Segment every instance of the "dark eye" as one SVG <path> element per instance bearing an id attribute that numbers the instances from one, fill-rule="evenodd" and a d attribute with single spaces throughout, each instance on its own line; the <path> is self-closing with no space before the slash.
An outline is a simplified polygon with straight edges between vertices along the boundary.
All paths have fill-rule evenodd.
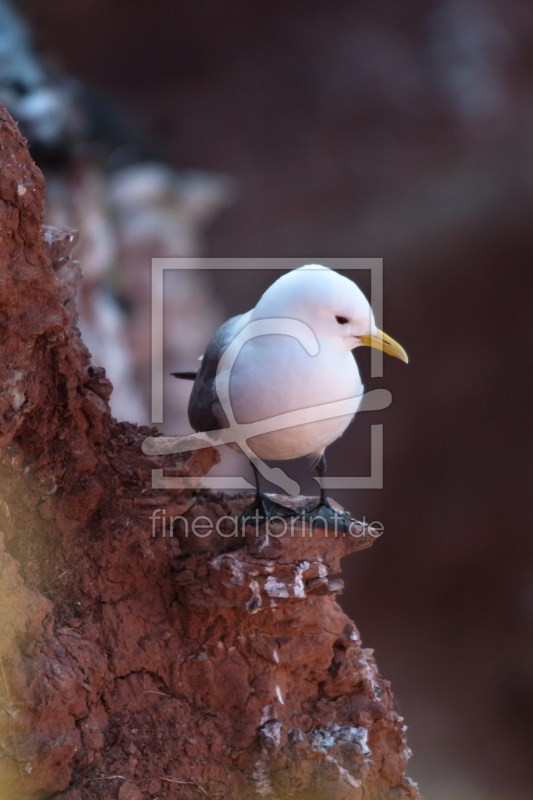
<path id="1" fill-rule="evenodd" d="M 343 325 L 347 324 L 349 321 L 346 317 L 340 316 L 336 316 L 336 320 L 338 324 Z"/>

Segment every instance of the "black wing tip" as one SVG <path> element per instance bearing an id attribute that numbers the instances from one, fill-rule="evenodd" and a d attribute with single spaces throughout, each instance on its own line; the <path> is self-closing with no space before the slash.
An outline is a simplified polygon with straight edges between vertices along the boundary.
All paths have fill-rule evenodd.
<path id="1" fill-rule="evenodd" d="M 196 379 L 197 373 L 193 372 L 173 372 L 169 374 L 175 378 L 187 380 L 192 380 L 194 381 Z"/>

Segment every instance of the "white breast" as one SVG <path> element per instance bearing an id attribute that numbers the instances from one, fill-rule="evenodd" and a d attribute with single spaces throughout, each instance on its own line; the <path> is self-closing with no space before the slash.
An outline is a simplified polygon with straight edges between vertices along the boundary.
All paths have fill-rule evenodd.
<path id="1" fill-rule="evenodd" d="M 248 341 L 241 350 L 232 371 L 230 383 L 230 400 L 237 423 L 252 423 L 286 413 L 355 397 L 361 394 L 362 388 L 359 372 L 351 352 L 342 352 L 327 340 L 321 341 L 319 353 L 315 356 L 309 356 L 300 343 L 291 337 L 280 335 L 267 335 Z M 345 416 L 297 425 L 250 438 L 248 444 L 258 457 L 267 460 L 285 460 L 312 454 L 321 454 L 326 446 L 340 437 L 353 418 L 353 413 Z"/>

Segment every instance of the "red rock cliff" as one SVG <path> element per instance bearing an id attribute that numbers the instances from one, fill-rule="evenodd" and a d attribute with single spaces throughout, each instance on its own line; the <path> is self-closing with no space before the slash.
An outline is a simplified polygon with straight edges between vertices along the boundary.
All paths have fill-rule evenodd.
<path id="1" fill-rule="evenodd" d="M 151 469 L 165 466 L 194 477 L 206 473 L 218 458 L 213 450 L 167 461 L 142 455 L 141 444 L 150 431 L 112 419 L 108 405 L 111 387 L 102 368 L 93 365 L 76 327 L 75 293 L 81 272 L 70 256 L 76 232 L 41 228 L 45 184 L 10 116 L 0 110 L 0 323 L 2 330 L 0 416 L 0 798 L 27 800 L 59 793 L 64 800 L 171 798 L 291 798 L 348 800 L 419 797 L 415 786 L 404 776 L 408 755 L 403 722 L 394 710 L 390 686 L 378 673 L 371 651 L 363 648 L 356 628 L 337 605 L 339 558 L 372 543 L 371 531 L 360 529 L 354 538 L 297 531 L 294 536 L 231 536 L 231 522 L 219 524 L 220 533 L 202 539 L 177 528 L 173 538 L 163 537 L 150 519 L 155 508 L 191 521 L 202 515 L 215 525 L 222 516 L 238 514 L 248 499 L 204 492 L 186 494 L 151 490 Z"/>

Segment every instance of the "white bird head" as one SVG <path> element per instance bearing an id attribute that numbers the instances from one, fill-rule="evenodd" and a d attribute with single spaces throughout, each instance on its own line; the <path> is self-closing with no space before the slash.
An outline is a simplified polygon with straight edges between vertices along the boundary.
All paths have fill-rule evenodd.
<path id="1" fill-rule="evenodd" d="M 264 293 L 253 311 L 253 319 L 278 318 L 287 318 L 299 320 L 309 325 L 318 339 L 327 338 L 347 352 L 366 344 L 407 362 L 408 358 L 403 348 L 391 338 L 377 329 L 371 307 L 363 293 L 353 281 L 324 266 L 312 264 L 291 271 L 280 278 Z"/>

